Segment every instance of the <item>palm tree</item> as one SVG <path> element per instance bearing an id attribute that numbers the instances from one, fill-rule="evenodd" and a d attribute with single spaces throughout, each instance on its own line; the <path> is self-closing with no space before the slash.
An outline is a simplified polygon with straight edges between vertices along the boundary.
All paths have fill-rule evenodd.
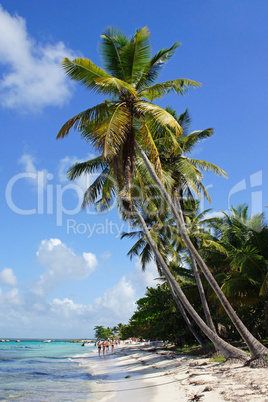
<path id="1" fill-rule="evenodd" d="M 160 50 L 154 57 L 150 57 L 149 33 L 146 27 L 137 31 L 131 40 L 119 31 L 109 27 L 102 36 L 101 49 L 102 59 L 107 72 L 86 59 L 64 60 L 63 67 L 70 78 L 79 81 L 89 89 L 105 95 L 110 95 L 110 99 L 75 116 L 66 122 L 58 134 L 58 139 L 66 136 L 72 127 L 78 130 L 84 138 L 90 142 L 102 155 L 103 160 L 108 159 L 112 162 L 114 174 L 121 192 L 121 197 L 126 208 L 136 213 L 137 209 L 131 201 L 131 181 L 133 176 L 135 157 L 135 150 L 139 153 L 153 180 L 170 209 L 184 242 L 213 288 L 236 327 L 248 345 L 253 358 L 266 355 L 267 351 L 249 332 L 237 316 L 204 262 L 191 242 L 180 212 L 178 212 L 162 182 L 162 169 L 157 148 L 153 139 L 153 132 L 155 136 L 163 127 L 168 134 L 168 140 L 172 139 L 174 149 L 180 153 L 181 149 L 176 139 L 183 132 L 178 122 L 170 113 L 151 102 L 172 91 L 182 95 L 191 86 L 199 86 L 196 82 L 185 79 L 177 79 L 158 84 L 154 83 L 158 76 L 162 66 L 173 54 L 178 45 L 177 43 L 167 49 Z M 150 159 L 155 167 L 151 164 Z"/>
<path id="2" fill-rule="evenodd" d="M 161 181 L 158 177 L 149 159 L 137 141 L 135 141 L 136 148 L 144 162 L 154 182 L 159 189 L 163 198 L 166 202 L 171 212 L 177 227 L 184 242 L 187 248 L 194 258 L 195 259 L 210 285 L 216 294 L 221 303 L 231 320 L 242 337 L 245 341 L 251 353 L 251 360 L 249 364 L 254 366 L 267 364 L 266 357 L 268 352 L 264 345 L 263 345 L 251 334 L 237 315 L 225 296 L 217 282 L 211 273 L 205 262 L 196 249 L 190 239 L 183 219 L 183 215 L 179 203 L 174 205 L 170 196 Z"/>
<path id="3" fill-rule="evenodd" d="M 109 158 L 113 160 L 113 166 L 118 182 L 125 192 L 125 206 L 129 207 L 127 200 L 130 194 L 131 181 L 134 167 L 135 151 L 134 142 L 139 132 L 139 143 L 148 148 L 158 170 L 161 171 L 161 165 L 159 160 L 158 153 L 150 132 L 164 126 L 175 131 L 176 135 L 169 133 L 176 145 L 176 137 L 181 134 L 182 130 L 179 124 L 169 112 L 155 104 L 151 102 L 173 91 L 179 94 L 184 94 L 190 86 L 195 87 L 201 85 L 194 81 L 186 79 L 176 79 L 160 83 L 155 83 L 163 66 L 172 56 L 180 44 L 176 43 L 169 48 L 160 50 L 155 56 L 151 57 L 150 34 L 146 27 L 136 31 L 135 35 L 130 39 L 117 29 L 108 27 L 101 37 L 100 51 L 102 60 L 105 70 L 95 65 L 92 61 L 82 58 L 71 60 L 65 58 L 62 64 L 66 73 L 70 78 L 83 84 L 86 88 L 110 98 L 98 105 L 88 109 L 69 119 L 63 126 L 59 132 L 57 138 L 63 138 L 68 134 L 71 128 L 78 130 L 102 155 L 103 159 Z"/>
<path id="4" fill-rule="evenodd" d="M 165 213 L 158 217 L 156 213 L 143 214 L 144 219 L 152 237 L 163 259 L 168 266 L 174 277 L 174 267 L 172 267 L 175 262 L 176 268 L 176 276 L 191 278 L 191 276 L 188 270 L 182 267 L 178 267 L 177 265 L 181 259 L 179 255 L 173 247 L 169 238 L 172 238 L 173 232 L 175 228 L 170 225 L 170 216 L 166 213 Z M 148 263 L 153 260 L 156 264 L 160 277 L 164 277 L 158 262 L 155 258 L 142 230 L 130 232 L 123 232 L 120 239 L 127 238 L 139 237 L 138 241 L 132 246 L 128 253 L 128 255 L 132 261 L 133 256 L 139 256 L 143 270 L 145 271 Z M 172 296 L 188 328 L 196 340 L 205 349 L 207 349 L 205 342 L 195 330 L 188 317 L 183 306 L 177 296 L 172 285 L 169 288 Z M 133 217 L 130 222 L 132 227 L 140 226 L 140 222 Z"/>
<path id="5" fill-rule="evenodd" d="M 223 341 L 215 332 L 210 329 L 193 308 L 189 302 L 170 271 L 166 260 L 159 251 L 136 204 L 132 201 L 132 215 L 138 220 L 147 242 L 155 257 L 157 263 L 164 275 L 171 292 L 177 303 L 178 307 L 182 305 L 200 328 L 213 343 L 216 349 L 221 351 L 225 358 L 238 358 L 244 361 L 248 359 L 247 354 Z M 112 162 L 110 164 L 106 161 L 104 166 L 100 165 L 101 161 L 96 159 L 83 163 L 76 163 L 69 171 L 69 176 L 72 180 L 79 176 L 84 172 L 89 173 L 102 166 L 103 170 L 85 193 L 83 206 L 90 202 L 96 204 L 97 208 L 106 207 L 110 205 L 106 200 L 111 200 L 118 188 L 116 181 L 111 180 Z M 141 175 L 139 170 L 141 166 L 138 156 L 136 162 L 136 175 L 134 179 L 141 180 Z M 124 213 L 121 206 L 122 214 L 129 220 L 129 215 Z M 117 195 L 120 201 L 120 191 Z M 102 175 L 105 170 L 107 175 Z M 136 186 L 132 186 L 134 192 Z M 143 199 L 139 200 L 142 204 Z M 144 196 L 147 195 L 145 191 Z"/>
<path id="6" fill-rule="evenodd" d="M 169 171 L 173 180 L 171 191 L 170 191 L 174 205 L 179 201 L 182 214 L 181 219 L 186 223 L 185 207 L 184 204 L 185 196 L 190 197 L 192 201 L 192 210 L 195 206 L 195 203 L 192 192 L 193 191 L 199 196 L 201 196 L 200 191 L 210 202 L 210 198 L 202 182 L 203 176 L 201 170 L 207 170 L 213 172 L 221 176 L 226 177 L 226 173 L 217 166 L 209 162 L 195 159 L 187 156 L 198 143 L 198 142 L 210 137 L 213 135 L 213 130 L 209 129 L 201 131 L 196 131 L 189 134 L 188 131 L 191 121 L 187 108 L 184 113 L 178 116 L 175 110 L 168 108 L 167 109 L 179 123 L 183 129 L 183 134 L 178 140 L 182 152 L 174 152 L 173 146 L 167 146 L 166 141 L 160 141 L 167 135 L 163 127 L 157 137 L 157 146 L 161 163 L 164 168 Z M 204 288 L 194 259 L 192 253 L 188 251 L 196 281 L 207 323 L 212 330 L 216 331 L 205 295 Z M 190 236 L 191 231 L 188 230 Z M 194 241 L 194 246 L 197 247 Z"/>
<path id="7" fill-rule="evenodd" d="M 221 289 L 234 306 L 249 305 L 257 303 L 261 297 L 268 297 L 268 253 L 267 249 L 268 235 L 268 227 L 264 220 L 263 214 L 259 214 L 252 217 L 248 216 L 248 207 L 244 205 L 240 205 L 236 208 L 232 207 L 230 214 L 222 212 L 223 216 L 218 218 L 211 219 L 209 223 L 214 232 L 215 236 L 214 241 L 210 242 L 210 247 L 203 250 L 205 257 L 209 259 L 211 265 L 215 264 L 220 271 L 221 275 Z"/>

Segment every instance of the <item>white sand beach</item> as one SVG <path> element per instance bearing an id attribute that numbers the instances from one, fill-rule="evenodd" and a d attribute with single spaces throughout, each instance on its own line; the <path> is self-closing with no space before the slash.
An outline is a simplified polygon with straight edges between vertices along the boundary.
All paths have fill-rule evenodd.
<path id="1" fill-rule="evenodd" d="M 267 368 L 254 369 L 246 367 L 238 363 L 212 363 L 206 358 L 200 358 L 178 355 L 168 351 L 141 344 L 123 345 L 115 350 L 114 354 L 98 357 L 96 352 L 96 357 L 90 359 L 90 363 L 85 359 L 80 363 L 88 367 L 89 372 L 96 377 L 97 384 L 94 394 L 94 400 L 115 402 L 136 401 L 142 402 L 185 401 L 202 401 L 206 402 L 225 401 L 249 401 L 268 402 L 268 372 Z"/>
<path id="2" fill-rule="evenodd" d="M 246 367 L 239 363 L 211 363 L 208 358 L 198 358 L 179 355 L 169 351 L 142 344 L 127 344 L 117 348 L 114 354 L 98 357 L 96 352 L 96 357 L 90 359 L 90 363 L 87 359 L 82 359 L 81 364 L 88 366 L 89 373 L 94 375 L 98 384 L 94 393 L 95 400 L 108 400 L 112 402 L 135 401 L 144 402 L 183 401 L 202 401 L 206 402 L 225 401 L 249 401 L 268 402 L 268 372 L 267 368 L 254 369 Z"/>

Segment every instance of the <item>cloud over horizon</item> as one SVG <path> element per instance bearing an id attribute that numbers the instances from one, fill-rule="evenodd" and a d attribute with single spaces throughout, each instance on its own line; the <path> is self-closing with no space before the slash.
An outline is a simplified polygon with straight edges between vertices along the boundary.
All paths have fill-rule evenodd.
<path id="1" fill-rule="evenodd" d="M 62 283 L 67 280 L 82 280 L 89 276 L 96 268 L 98 263 L 97 257 L 92 253 L 84 253 L 78 255 L 58 238 L 42 240 L 36 253 L 37 262 L 45 271 L 34 281 L 28 284 L 18 283 L 16 276 L 11 268 L 4 268 L 0 273 L 0 285 L 11 287 L 11 289 L 4 291 L 0 286 L 0 329 L 3 337 L 68 337 L 73 338 L 87 336 L 93 336 L 93 329 L 95 325 L 113 326 L 120 322 L 127 323 L 134 312 L 136 307 L 136 300 L 144 295 L 147 286 L 154 286 L 158 283 L 153 279 L 158 275 L 154 262 L 150 263 L 145 273 L 141 271 L 140 261 L 136 262 L 133 274 L 124 275 L 114 284 L 104 290 L 101 295 L 88 302 L 82 303 L 75 300 L 75 296 L 52 297 L 61 287 L 61 294 L 65 293 Z M 6 324 L 13 333 L 5 334 Z"/>

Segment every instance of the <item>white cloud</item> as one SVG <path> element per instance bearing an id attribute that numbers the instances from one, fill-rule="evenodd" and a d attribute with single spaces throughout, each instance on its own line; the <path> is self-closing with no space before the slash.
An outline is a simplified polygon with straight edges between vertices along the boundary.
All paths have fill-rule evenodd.
<path id="1" fill-rule="evenodd" d="M 128 280 L 123 276 L 117 285 L 109 289 L 107 289 L 102 297 L 95 299 L 94 304 L 94 309 L 97 310 L 102 318 L 105 317 L 107 321 L 111 316 L 113 320 L 116 318 L 121 319 L 129 319 L 131 315 L 134 311 L 135 305 L 135 291 L 132 282 Z"/>
<path id="2" fill-rule="evenodd" d="M 4 285 L 13 286 L 17 286 L 17 279 L 11 268 L 4 268 L 0 273 L 0 283 Z"/>
<path id="3" fill-rule="evenodd" d="M 147 287 L 155 287 L 158 283 L 162 283 L 161 281 L 157 279 L 159 276 L 156 266 L 156 265 L 153 261 L 147 264 L 145 272 L 144 270 L 143 272 L 142 267 L 140 261 L 135 262 L 135 275 L 133 279 L 137 288 L 145 291 L 146 286 Z"/>
<path id="4" fill-rule="evenodd" d="M 81 280 L 89 276 L 94 270 L 97 265 L 97 259 L 95 255 L 91 253 L 85 253 L 81 256 L 75 254 L 74 252 L 58 239 L 51 239 L 47 240 L 43 240 L 40 245 L 37 253 L 36 253 L 38 262 L 45 267 L 46 271 L 34 285 L 33 290 L 34 293 L 40 296 L 44 296 L 61 284 L 64 280 L 69 279 Z"/>
<path id="5" fill-rule="evenodd" d="M 142 272 L 139 260 L 135 265 L 135 270 L 133 274 L 128 274 L 121 277 L 118 282 L 108 288 L 98 297 L 85 303 L 77 302 L 73 296 L 62 295 L 62 297 L 53 296 L 53 300 L 48 299 L 52 294 L 56 295 L 64 280 L 81 280 L 89 276 L 97 265 L 97 257 L 91 253 L 76 254 L 59 239 L 52 238 L 42 241 L 37 252 L 37 261 L 45 268 L 45 272 L 35 281 L 29 284 L 17 286 L 17 280 L 11 269 L 7 268 L 0 273 L 1 281 L 14 286 L 11 290 L 4 293 L 0 288 L 0 330 L 3 336 L 48 337 L 90 337 L 94 335 L 93 329 L 95 325 L 113 326 L 120 322 L 127 323 L 136 308 L 136 300 L 144 295 L 146 286 L 156 286 L 157 282 L 155 279 L 158 275 L 154 262 L 148 264 L 146 272 Z M 12 332 L 4 335 L 7 328 Z M 97 286 L 93 281 L 90 286 Z M 64 292 L 64 286 L 59 292 Z"/>
<path id="6" fill-rule="evenodd" d="M 32 38 L 28 34 L 25 20 L 18 15 L 12 16 L 0 6 L 0 63 L 4 65 L 5 71 L 0 80 L 0 102 L 4 107 L 13 108 L 18 108 L 24 111 L 39 111 L 43 108 L 49 105 L 61 106 L 71 97 L 71 85 L 60 66 L 60 62 L 63 57 L 68 57 L 72 59 L 76 57 L 73 51 L 67 48 L 63 42 L 52 44 L 47 43 L 45 44 L 38 43 Z"/>
<path id="7" fill-rule="evenodd" d="M 76 318 L 77 316 L 81 316 L 88 315 L 93 310 L 91 305 L 88 306 L 74 303 L 71 299 L 65 298 L 62 300 L 55 298 L 50 305 L 51 311 L 54 314 L 61 316 L 63 315 L 64 317 L 69 319 L 72 318 Z"/>
<path id="8" fill-rule="evenodd" d="M 0 288 L 0 304 L 1 308 L 6 307 L 10 309 L 15 306 L 20 306 L 23 302 L 23 300 L 19 293 L 19 292 L 18 288 L 14 288 L 9 291 L 8 291 L 4 293 Z"/>
<path id="9" fill-rule="evenodd" d="M 23 167 L 28 176 L 27 179 L 37 188 L 38 192 L 42 192 L 45 187 L 47 183 L 48 178 L 52 177 L 52 175 L 49 176 L 49 172 L 45 169 L 41 170 L 37 170 L 36 165 L 36 161 L 34 157 L 32 155 L 24 153 L 18 161 Z"/>
<path id="10" fill-rule="evenodd" d="M 220 218 L 224 217 L 224 213 L 221 211 L 212 211 L 214 212 L 209 212 L 205 214 L 205 219 Z"/>

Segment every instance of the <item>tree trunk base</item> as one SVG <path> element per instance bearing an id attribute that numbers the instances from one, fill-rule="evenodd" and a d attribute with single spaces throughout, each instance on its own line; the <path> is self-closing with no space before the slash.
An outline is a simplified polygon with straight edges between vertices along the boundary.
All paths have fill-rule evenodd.
<path id="1" fill-rule="evenodd" d="M 247 366 L 251 368 L 264 368 L 268 367 L 267 357 L 266 355 L 262 355 L 260 356 L 259 356 L 252 358 L 245 362 L 244 366 Z"/>

